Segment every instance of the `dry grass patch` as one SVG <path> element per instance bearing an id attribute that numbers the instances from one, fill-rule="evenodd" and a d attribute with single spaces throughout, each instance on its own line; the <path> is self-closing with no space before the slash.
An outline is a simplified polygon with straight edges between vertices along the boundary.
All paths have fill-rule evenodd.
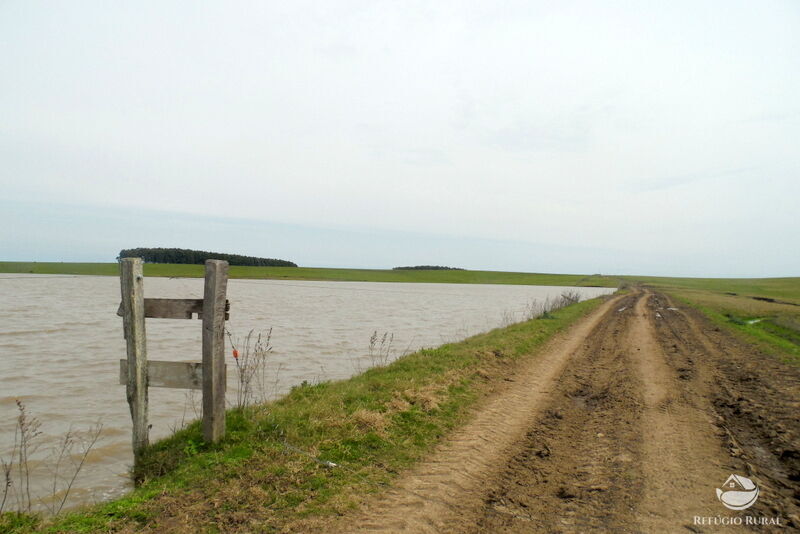
<path id="1" fill-rule="evenodd" d="M 388 422 L 385 414 L 380 412 L 364 409 L 360 409 L 352 414 L 352 418 L 359 429 L 366 431 L 373 431 L 382 437 L 386 437 L 386 429 L 389 423 Z"/>
<path id="2" fill-rule="evenodd" d="M 406 411 L 411 408 L 411 404 L 405 399 L 399 396 L 395 396 L 388 402 L 387 407 L 388 411 L 393 413 Z"/>
<path id="3" fill-rule="evenodd" d="M 423 412 L 429 412 L 438 408 L 440 404 L 440 398 L 435 391 L 439 388 L 424 388 L 426 389 L 418 390 L 410 389 L 403 392 L 403 397 L 410 405 L 419 407 Z"/>

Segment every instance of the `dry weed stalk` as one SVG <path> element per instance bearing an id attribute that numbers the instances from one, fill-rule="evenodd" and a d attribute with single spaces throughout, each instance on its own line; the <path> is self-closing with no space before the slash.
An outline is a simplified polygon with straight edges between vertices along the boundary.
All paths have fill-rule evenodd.
<path id="1" fill-rule="evenodd" d="M 16 440 L 15 442 L 15 447 L 12 451 L 11 458 L 8 462 L 3 458 L 0 458 L 0 465 L 2 466 L 3 476 L 3 485 L 4 483 L 2 500 L 0 502 L 0 514 L 3 513 L 7 500 L 9 494 L 11 490 L 13 481 L 12 477 L 13 459 L 16 454 Z"/>
<path id="2" fill-rule="evenodd" d="M 515 312 L 511 310 L 504 310 L 501 316 L 500 327 L 504 328 L 509 326 L 517 322 L 515 316 Z"/>
<path id="3" fill-rule="evenodd" d="M 186 428 L 190 422 L 187 418 L 187 413 L 190 408 L 194 414 L 194 419 L 202 419 L 202 403 L 199 403 L 196 397 L 196 389 L 188 389 L 184 394 L 184 402 L 180 420 L 170 424 L 170 430 L 173 434 Z"/>
<path id="4" fill-rule="evenodd" d="M 379 337 L 377 330 L 375 330 L 370 338 L 369 347 L 369 357 L 372 367 L 384 366 L 388 364 L 394 351 L 393 346 L 393 341 L 394 337 L 393 333 L 385 332 Z"/>
<path id="5" fill-rule="evenodd" d="M 565 290 L 557 297 L 547 297 L 541 302 L 536 299 L 531 299 L 526 305 L 524 313 L 525 320 L 530 320 L 538 317 L 545 318 L 551 318 L 551 313 L 557 310 L 578 302 L 582 299 L 579 292 L 575 290 Z"/>
<path id="6" fill-rule="evenodd" d="M 31 513 L 34 500 L 31 491 L 31 480 L 33 457 L 41 444 L 37 439 L 42 435 L 40 422 L 37 418 L 30 416 L 24 403 L 17 399 L 18 414 L 13 446 L 9 459 L 0 458 L 3 478 L 3 494 L 0 503 L 0 514 L 4 511 L 9 501 L 9 496 L 13 496 L 16 503 L 15 511 Z M 98 422 L 86 432 L 86 437 L 81 439 L 80 434 L 72 429 L 66 432 L 50 453 L 55 462 L 50 467 L 53 474 L 51 493 L 48 505 L 42 497 L 37 500 L 48 508 L 51 513 L 58 514 L 64 507 L 77 477 L 85 464 L 86 458 L 100 437 L 102 425 Z M 67 470 L 66 463 L 72 466 Z"/>
<path id="7" fill-rule="evenodd" d="M 85 436 L 81 437 L 79 433 L 70 428 L 54 449 L 54 454 L 57 458 L 53 471 L 52 492 L 53 501 L 48 507 L 53 515 L 60 513 L 66 502 L 76 479 L 82 469 L 89 454 L 97 442 L 102 432 L 102 424 L 98 422 L 85 432 Z M 66 476 L 62 476 L 61 472 L 64 460 L 70 461 L 72 469 L 68 471 Z M 55 496 L 63 492 L 60 502 L 56 502 Z M 59 480 L 66 483 L 59 489 Z"/>
<path id="8" fill-rule="evenodd" d="M 272 327 L 265 333 L 255 333 L 255 330 L 251 330 L 240 344 L 241 350 L 236 345 L 230 332 L 227 332 L 233 351 L 234 359 L 236 363 L 238 386 L 236 404 L 236 408 L 243 408 L 249 405 L 266 400 L 266 371 L 269 353 L 272 352 L 271 339 Z M 261 395 L 256 399 L 256 389 Z"/>
<path id="9" fill-rule="evenodd" d="M 18 438 L 19 442 L 17 467 L 20 487 L 17 496 L 17 510 L 30 512 L 32 507 L 32 501 L 30 489 L 30 457 L 35 453 L 40 445 L 34 440 L 42 434 L 40 430 L 41 424 L 37 418 L 28 415 L 25 405 L 17 398 L 16 403 L 18 408 L 17 425 L 15 429 L 15 449 Z"/>

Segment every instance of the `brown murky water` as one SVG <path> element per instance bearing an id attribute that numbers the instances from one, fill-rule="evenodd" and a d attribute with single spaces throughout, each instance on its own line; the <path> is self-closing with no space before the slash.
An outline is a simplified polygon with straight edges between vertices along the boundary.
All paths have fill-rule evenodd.
<path id="1" fill-rule="evenodd" d="M 124 386 L 118 385 L 118 360 L 126 356 L 121 321 L 115 314 L 120 299 L 118 278 L 0 274 L 0 457 L 8 458 L 15 439 L 16 398 L 24 402 L 30 414 L 42 422 L 37 458 L 45 460 L 61 436 L 71 428 L 84 430 L 99 421 L 104 425 L 101 436 L 76 481 L 69 499 L 69 505 L 105 500 L 121 494 L 130 487 L 127 471 L 131 462 L 130 421 Z M 368 345 L 373 331 L 393 333 L 392 358 L 422 347 L 458 340 L 522 318 L 529 300 L 558 296 L 566 287 L 526 286 L 230 280 L 228 291 L 232 314 L 227 326 L 236 340 L 252 329 L 263 332 L 272 327 L 272 351 L 266 373 L 267 397 L 281 396 L 297 383 L 345 378 L 369 366 Z M 150 319 L 147 323 L 148 355 L 150 359 L 195 361 L 200 359 L 200 321 Z M 186 420 L 193 419 L 201 396 L 198 391 L 193 399 L 183 390 L 151 388 L 150 397 L 151 438 L 164 437 Z M 202 279 L 146 278 L 144 291 L 148 297 L 179 298 L 202 298 Z M 32 494 L 45 499 L 52 494 L 52 462 L 32 462 Z M 570 288 L 589 298 L 614 291 L 606 288 Z M 229 357 L 229 403 L 235 400 L 235 374 Z"/>

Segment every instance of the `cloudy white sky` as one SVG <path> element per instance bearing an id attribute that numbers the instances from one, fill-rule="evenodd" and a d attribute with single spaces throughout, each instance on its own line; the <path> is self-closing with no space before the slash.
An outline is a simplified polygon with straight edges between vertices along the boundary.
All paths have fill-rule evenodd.
<path id="1" fill-rule="evenodd" d="M 0 10 L 0 260 L 113 260 L 120 247 L 177 246 L 287 258 L 303 265 L 381 267 L 415 263 L 449 264 L 478 269 L 723 276 L 800 276 L 800 3 L 796 1 L 582 2 L 382 2 L 378 1 L 262 2 L 3 2 Z"/>

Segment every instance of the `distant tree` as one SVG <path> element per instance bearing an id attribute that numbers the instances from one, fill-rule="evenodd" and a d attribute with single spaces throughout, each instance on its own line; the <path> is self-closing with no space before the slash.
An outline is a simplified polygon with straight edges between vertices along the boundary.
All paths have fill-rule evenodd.
<path id="1" fill-rule="evenodd" d="M 229 265 L 244 266 L 261 266 L 298 267 L 294 262 L 279 259 L 263 258 L 233 254 L 229 254 L 177 248 L 133 248 L 121 250 L 117 259 L 128 257 L 140 257 L 147 263 L 203 264 L 208 259 L 218 259 L 228 261 Z"/>
<path id="2" fill-rule="evenodd" d="M 417 266 L 408 266 L 394 267 L 393 270 L 463 270 L 465 269 L 454 267 L 445 266 L 425 265 L 419 265 Z"/>

